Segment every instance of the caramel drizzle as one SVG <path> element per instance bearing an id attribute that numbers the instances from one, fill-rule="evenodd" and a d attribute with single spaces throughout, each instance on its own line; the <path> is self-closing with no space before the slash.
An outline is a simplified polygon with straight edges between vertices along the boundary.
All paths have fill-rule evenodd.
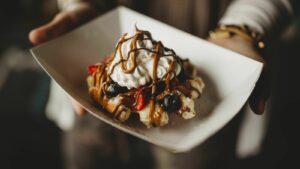
<path id="1" fill-rule="evenodd" d="M 154 57 L 154 63 L 152 75 L 153 79 L 152 80 L 151 94 L 150 107 L 150 112 L 151 122 L 159 126 L 160 124 L 160 120 L 161 114 L 158 114 L 158 112 L 155 112 L 155 103 L 156 99 L 155 95 L 156 91 L 157 75 L 157 69 L 159 58 L 159 57 L 158 53 L 155 53 L 153 57 Z M 156 52 L 159 52 L 161 46 L 161 42 L 158 42 L 156 46 Z"/>
<path id="2" fill-rule="evenodd" d="M 164 47 L 162 43 L 159 40 L 158 42 L 153 40 L 151 34 L 147 31 L 143 31 L 136 29 L 137 33 L 133 36 L 126 39 L 125 36 L 128 34 L 124 34 L 117 46 L 117 50 L 115 51 L 118 51 L 120 55 L 120 61 L 114 65 L 113 66 L 110 75 L 113 73 L 115 67 L 119 64 L 121 64 L 122 71 L 125 73 L 133 73 L 137 65 L 136 62 L 137 52 L 141 50 L 145 50 L 152 53 L 153 55 L 154 62 L 153 67 L 151 88 L 151 97 L 149 102 L 150 110 L 150 114 L 151 122 L 159 127 L 160 123 L 161 113 L 155 110 L 156 96 L 156 85 L 160 80 L 158 82 L 157 75 L 157 68 L 160 57 L 164 57 L 171 56 L 174 58 L 164 79 L 165 79 L 166 86 L 167 92 L 170 92 L 170 82 L 172 75 L 174 71 L 174 66 L 177 59 L 181 65 L 181 61 L 174 51 L 168 48 Z M 149 40 L 155 45 L 155 49 L 154 51 L 145 47 L 137 48 L 137 44 L 136 46 L 138 40 Z M 122 52 L 122 45 L 125 41 L 129 40 L 132 39 L 131 43 L 130 45 L 131 49 L 127 54 L 128 58 L 124 59 Z M 127 65 L 127 62 L 130 62 L 132 66 L 128 68 L 128 67 L 124 66 Z M 162 48 L 166 51 L 171 53 L 169 54 L 164 54 L 164 51 L 160 49 Z M 115 53 L 113 57 L 115 57 L 117 53 Z M 147 37 L 146 39 L 144 36 L 145 34 Z M 175 73 L 174 78 L 176 75 Z"/>
<path id="3" fill-rule="evenodd" d="M 150 32 L 146 31 L 143 31 L 136 28 L 136 34 L 126 39 L 127 33 L 123 34 L 117 45 L 115 52 L 111 61 L 114 60 L 114 59 L 118 51 L 120 55 L 120 61 L 113 65 L 113 66 L 109 74 L 109 77 L 113 72 L 115 68 L 115 67 L 121 64 L 122 71 L 125 73 L 133 73 L 137 65 L 136 62 L 137 52 L 140 50 L 145 50 L 150 52 L 154 54 L 158 54 L 161 57 L 169 56 L 173 56 L 178 62 L 179 64 L 183 64 L 181 63 L 181 59 L 177 56 L 173 50 L 166 47 L 164 47 L 161 43 L 161 47 L 166 51 L 172 53 L 170 54 L 164 54 L 163 52 L 155 51 L 152 50 L 144 47 L 138 48 L 136 46 L 138 40 L 144 41 L 145 40 L 150 40 L 153 44 L 157 44 L 158 42 L 153 40 Z M 129 52 L 127 54 L 128 58 L 124 59 L 122 51 L 122 47 L 123 43 L 132 39 L 130 46 L 131 48 Z M 126 68 L 128 67 L 126 66 L 129 60 L 130 61 L 132 65 L 130 68 Z M 148 36 L 145 39 L 144 35 Z"/>
<path id="4" fill-rule="evenodd" d="M 173 60 L 166 75 L 166 79 L 165 77 L 166 81 L 165 79 L 166 84 L 166 88 L 169 93 L 170 90 L 170 82 L 172 74 L 175 78 L 176 75 L 176 72 L 174 70 L 175 60 Z"/>
<path id="5" fill-rule="evenodd" d="M 180 64 L 183 70 L 183 64 L 184 60 L 180 59 L 173 50 L 165 47 L 163 45 L 160 41 L 154 41 L 152 38 L 151 33 L 147 31 L 143 31 L 136 28 L 136 34 L 130 37 L 126 38 L 127 34 L 123 34 L 117 45 L 114 53 L 112 58 L 106 65 L 100 66 L 98 77 L 94 73 L 94 79 L 96 79 L 96 85 L 99 90 L 98 96 L 103 97 L 107 94 L 105 93 L 106 89 L 106 85 L 108 81 L 112 81 L 110 77 L 114 70 L 117 65 L 121 64 L 121 68 L 124 73 L 133 73 L 137 65 L 137 53 L 141 50 L 145 50 L 152 53 L 153 55 L 154 62 L 152 76 L 152 83 L 147 87 L 151 87 L 151 95 L 149 103 L 150 109 L 150 115 L 152 123 L 158 126 L 160 125 L 161 112 L 155 111 L 156 96 L 156 85 L 158 82 L 165 81 L 166 87 L 166 92 L 169 93 L 171 92 L 171 87 L 170 83 L 172 76 L 176 78 L 176 73 L 174 69 L 176 61 Z M 161 79 L 157 79 L 157 68 L 160 57 L 167 57 L 172 55 L 173 59 L 172 62 L 166 74 Z M 137 40 L 145 41 L 143 40 L 150 40 L 155 47 L 155 51 L 144 47 L 137 48 Z M 122 51 L 122 46 L 127 40 L 132 40 L 130 46 L 130 50 L 127 54 L 127 59 L 124 59 Z M 115 108 L 112 112 L 114 116 L 118 117 L 125 107 L 119 107 L 123 104 L 120 102 Z M 112 65 L 110 64 L 116 56 L 119 51 L 120 61 Z M 171 52 L 168 54 L 164 54 L 163 48 L 167 52 Z M 112 66 L 109 74 L 108 65 Z M 106 103 L 103 101 L 102 105 L 105 107 Z M 130 63 L 130 67 L 128 67 L 128 63 Z"/>

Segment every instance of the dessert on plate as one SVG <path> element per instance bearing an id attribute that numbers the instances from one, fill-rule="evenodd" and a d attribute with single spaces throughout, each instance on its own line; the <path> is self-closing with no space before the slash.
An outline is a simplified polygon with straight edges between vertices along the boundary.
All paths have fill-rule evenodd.
<path id="1" fill-rule="evenodd" d="M 136 28 L 134 33 L 130 35 L 126 33 L 121 37 L 116 46 L 114 53 L 107 57 L 100 63 L 89 66 L 87 81 L 90 94 L 94 100 L 119 120 L 123 122 L 130 118 L 131 115 L 135 113 L 139 116 L 140 121 L 148 127 L 155 126 L 163 126 L 169 123 L 169 114 L 175 113 L 184 119 L 188 119 L 193 118 L 196 114 L 194 107 L 194 100 L 199 98 L 203 91 L 205 85 L 201 78 L 197 74 L 197 70 L 188 60 L 184 60 L 177 56 L 173 50 L 166 47 L 159 41 L 153 39 L 150 32 Z"/>

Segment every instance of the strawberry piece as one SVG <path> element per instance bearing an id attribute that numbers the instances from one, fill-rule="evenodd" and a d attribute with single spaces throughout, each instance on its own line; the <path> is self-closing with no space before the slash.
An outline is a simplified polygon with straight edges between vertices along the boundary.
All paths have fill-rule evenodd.
<path id="1" fill-rule="evenodd" d="M 96 73 L 97 68 L 98 70 L 99 65 L 91 65 L 88 67 L 88 71 L 89 75 L 92 75 L 95 71 Z"/>
<path id="2" fill-rule="evenodd" d="M 142 90 L 140 89 L 138 90 L 137 99 L 136 110 L 138 111 L 142 110 L 145 106 L 145 100 L 142 94 Z"/>

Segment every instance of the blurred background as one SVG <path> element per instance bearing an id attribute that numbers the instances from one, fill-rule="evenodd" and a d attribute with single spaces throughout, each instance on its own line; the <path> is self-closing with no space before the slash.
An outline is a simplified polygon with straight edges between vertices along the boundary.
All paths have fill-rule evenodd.
<path id="1" fill-rule="evenodd" d="M 7 169 L 27 168 L 34 169 L 63 169 L 63 162 L 61 144 L 61 139 L 62 131 L 52 122 L 47 119 L 45 115 L 45 107 L 48 97 L 50 79 L 38 66 L 28 51 L 32 46 L 28 40 L 28 34 L 31 29 L 49 21 L 54 15 L 58 11 L 55 0 L 14 0 L 12 1 L 2 1 L 0 7 L 0 19 L 1 23 L 0 32 L 0 134 L 0 168 Z M 300 18 L 298 15 L 293 24 L 284 34 L 280 40 L 273 44 L 269 52 L 273 58 L 271 62 L 273 103 L 266 137 L 263 143 L 262 151 L 257 155 L 248 158 L 239 162 L 246 163 L 249 168 L 287 168 L 287 166 L 293 166 L 299 159 L 298 150 L 299 139 L 298 139 L 300 123 L 298 121 L 300 94 L 299 89 L 299 76 L 300 68 L 299 63 L 300 45 Z"/>
<path id="2" fill-rule="evenodd" d="M 57 10 L 56 1 L 30 0 L 14 0 L 12 1 L 2 1 L 0 7 L 0 18 L 1 22 L 0 35 L 0 124 L 0 168 L 6 169 L 11 168 L 62 168 L 61 162 L 60 143 L 60 130 L 46 118 L 44 111 L 47 98 L 50 79 L 40 70 L 28 51 L 32 46 L 28 40 L 28 34 L 31 29 L 43 23 L 51 18 Z"/>

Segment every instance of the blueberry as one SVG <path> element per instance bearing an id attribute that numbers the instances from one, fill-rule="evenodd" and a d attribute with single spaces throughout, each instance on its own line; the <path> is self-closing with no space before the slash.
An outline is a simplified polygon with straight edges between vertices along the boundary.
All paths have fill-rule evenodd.
<path id="1" fill-rule="evenodd" d="M 185 75 L 184 70 L 180 70 L 182 71 L 178 74 L 177 78 L 180 82 L 184 82 L 186 80 L 186 76 Z"/>
<path id="2" fill-rule="evenodd" d="M 179 110 L 181 106 L 181 102 L 179 96 L 175 94 L 171 93 L 171 94 L 165 96 L 160 102 L 160 106 L 166 111 L 170 113 L 175 112 Z"/>
<path id="3" fill-rule="evenodd" d="M 106 93 L 108 97 L 114 97 L 121 93 L 123 93 L 127 91 L 128 91 L 126 87 L 123 87 L 119 85 L 116 83 L 109 83 L 107 87 Z"/>
<path id="4" fill-rule="evenodd" d="M 166 86 L 164 81 L 162 81 L 156 84 L 156 95 L 158 95 L 164 91 L 165 91 L 165 88 Z"/>

